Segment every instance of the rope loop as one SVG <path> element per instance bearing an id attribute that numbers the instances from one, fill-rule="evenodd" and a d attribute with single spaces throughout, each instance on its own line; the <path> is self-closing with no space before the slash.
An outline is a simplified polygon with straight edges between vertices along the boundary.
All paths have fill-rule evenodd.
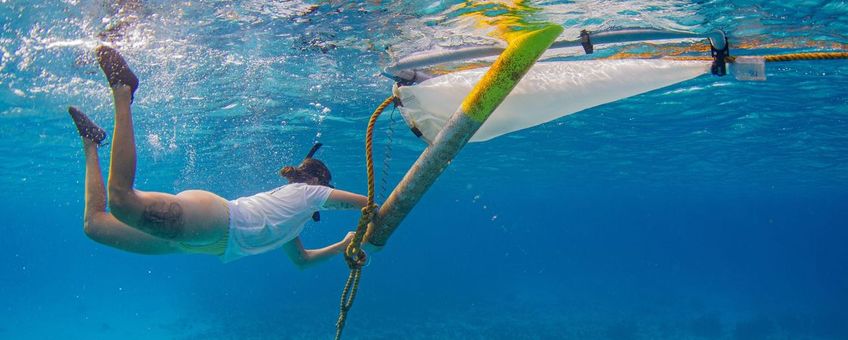
<path id="1" fill-rule="evenodd" d="M 350 255 L 346 256 L 346 263 L 350 269 L 358 269 L 363 267 L 367 262 L 367 253 L 363 250 L 359 249 L 354 253 Z"/>
<path id="2" fill-rule="evenodd" d="M 366 253 L 361 249 L 361 245 L 364 240 L 365 231 L 367 231 L 367 226 L 373 221 L 377 206 L 374 204 L 369 204 L 361 209 L 361 213 L 358 225 L 352 241 L 346 248 L 344 253 L 345 259 L 351 269 L 364 266 L 366 262 Z"/>
<path id="3" fill-rule="evenodd" d="M 374 219 L 377 207 L 374 201 L 375 192 L 372 145 L 373 130 L 377 119 L 386 107 L 395 101 L 396 96 L 391 96 L 380 104 L 370 117 L 366 133 L 365 147 L 366 157 L 366 169 L 368 189 L 367 204 L 361 210 L 360 218 L 353 239 L 344 252 L 346 262 L 351 271 L 344 288 L 341 297 L 339 317 L 336 324 L 336 334 L 335 339 L 339 340 L 346 322 L 347 314 L 351 308 L 357 292 L 362 268 L 367 262 L 367 256 L 361 246 L 366 234 L 368 226 Z"/>

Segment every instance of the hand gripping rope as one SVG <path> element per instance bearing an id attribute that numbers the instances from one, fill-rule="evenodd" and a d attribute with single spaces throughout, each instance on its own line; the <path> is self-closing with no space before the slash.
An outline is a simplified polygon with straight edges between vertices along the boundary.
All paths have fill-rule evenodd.
<path id="1" fill-rule="evenodd" d="M 345 325 L 347 314 L 353 304 L 358 288 L 362 268 L 366 262 L 366 253 L 362 250 L 361 246 L 369 224 L 373 221 L 375 211 L 377 207 L 374 201 L 375 191 L 375 185 L 372 148 L 373 130 L 376 123 L 377 119 L 384 109 L 395 100 L 395 96 L 391 96 L 381 103 L 372 114 L 367 127 L 365 143 L 367 182 L 368 188 L 367 205 L 361 209 L 361 214 L 355 234 L 353 239 L 346 249 L 344 254 L 347 264 L 351 271 L 344 288 L 341 297 L 339 317 L 336 326 L 337 327 L 335 339 L 340 340 L 342 331 Z"/>

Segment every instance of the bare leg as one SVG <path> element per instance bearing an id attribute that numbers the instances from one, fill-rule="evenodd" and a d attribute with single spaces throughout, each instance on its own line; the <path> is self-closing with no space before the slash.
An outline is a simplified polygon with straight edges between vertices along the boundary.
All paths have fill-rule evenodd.
<path id="1" fill-rule="evenodd" d="M 111 195 L 114 190 L 116 194 L 121 195 L 125 192 L 131 192 L 128 194 L 134 196 L 133 189 L 136 167 L 136 154 L 134 132 L 130 107 L 131 101 L 131 89 L 127 86 L 119 86 L 113 90 L 114 103 L 115 107 L 115 121 L 114 134 L 111 151 L 111 163 L 108 182 L 110 193 Z"/>
<path id="2" fill-rule="evenodd" d="M 85 195 L 84 230 L 87 236 L 99 243 L 126 251 L 142 254 L 165 254 L 178 252 L 178 249 L 173 246 L 173 242 L 164 240 L 141 232 L 119 221 L 106 211 L 106 191 L 100 170 L 97 146 L 94 142 L 83 138 L 83 143 L 86 162 Z"/>
<path id="3" fill-rule="evenodd" d="M 115 108 L 115 126 L 111 154 L 111 165 L 108 184 L 109 204 L 113 216 L 122 222 L 143 232 L 163 239 L 198 244 L 219 241 L 225 234 L 229 225 L 229 213 L 226 200 L 210 192 L 202 191 L 188 191 L 175 195 L 153 192 L 144 192 L 134 189 L 136 162 L 135 140 L 130 106 L 133 100 L 134 89 L 138 86 L 138 81 L 118 52 L 110 48 L 101 46 L 97 51 L 100 64 L 112 88 Z"/>
<path id="4" fill-rule="evenodd" d="M 108 184 L 109 204 L 112 214 L 120 221 L 143 232 L 163 239 L 197 244 L 219 241 L 225 234 L 229 225 L 229 213 L 226 200 L 212 193 L 204 191 L 189 191 L 174 195 L 162 193 L 137 191 L 133 188 L 136 168 L 136 152 L 131 110 L 130 108 L 135 90 L 140 83 L 120 54 L 112 48 L 101 46 L 96 50 L 99 63 L 112 89 L 115 109 L 115 126 L 111 154 L 111 165 Z"/>

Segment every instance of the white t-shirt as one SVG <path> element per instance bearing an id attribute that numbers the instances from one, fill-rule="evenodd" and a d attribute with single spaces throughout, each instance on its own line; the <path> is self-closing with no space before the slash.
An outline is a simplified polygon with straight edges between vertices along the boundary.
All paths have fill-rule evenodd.
<path id="1" fill-rule="evenodd" d="M 270 191 L 247 197 L 243 197 L 229 202 L 230 216 L 230 225 L 228 247 L 221 259 L 226 263 L 245 256 L 259 254 L 275 249 L 292 240 L 301 233 L 305 224 L 311 217 L 314 212 L 322 209 L 332 190 L 328 187 L 296 183 L 285 185 Z"/>

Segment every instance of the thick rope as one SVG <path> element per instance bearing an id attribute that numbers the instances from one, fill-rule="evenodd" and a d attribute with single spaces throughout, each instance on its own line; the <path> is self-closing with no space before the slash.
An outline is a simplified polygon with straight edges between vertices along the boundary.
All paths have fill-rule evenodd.
<path id="1" fill-rule="evenodd" d="M 790 61 L 813 60 L 844 59 L 848 59 L 848 52 L 806 52 L 804 53 L 796 53 L 776 55 L 750 56 L 753 57 L 761 57 L 767 62 L 781 62 Z M 672 60 L 698 60 L 709 61 L 714 60 L 710 57 L 673 57 Z M 738 56 L 730 56 L 725 60 L 729 63 L 733 63 Z"/>
<path id="2" fill-rule="evenodd" d="M 780 55 L 767 55 L 762 57 L 768 62 L 792 61 L 801 60 L 815 60 L 838 59 L 848 59 L 848 52 L 813 52 L 809 53 L 796 53 Z"/>
<path id="3" fill-rule="evenodd" d="M 361 214 L 355 234 L 353 239 L 345 251 L 345 259 L 351 271 L 344 288 L 341 297 L 339 318 L 336 325 L 337 327 L 335 339 L 339 340 L 346 322 L 347 314 L 352 306 L 358 290 L 359 282 L 361 275 L 361 270 L 366 260 L 366 254 L 361 248 L 368 225 L 373 219 L 376 207 L 374 202 L 375 190 L 375 185 L 372 148 L 373 132 L 377 119 L 386 107 L 394 101 L 395 97 L 391 95 L 373 112 L 368 124 L 365 143 L 367 182 L 368 186 L 367 205 L 361 209 Z"/>

